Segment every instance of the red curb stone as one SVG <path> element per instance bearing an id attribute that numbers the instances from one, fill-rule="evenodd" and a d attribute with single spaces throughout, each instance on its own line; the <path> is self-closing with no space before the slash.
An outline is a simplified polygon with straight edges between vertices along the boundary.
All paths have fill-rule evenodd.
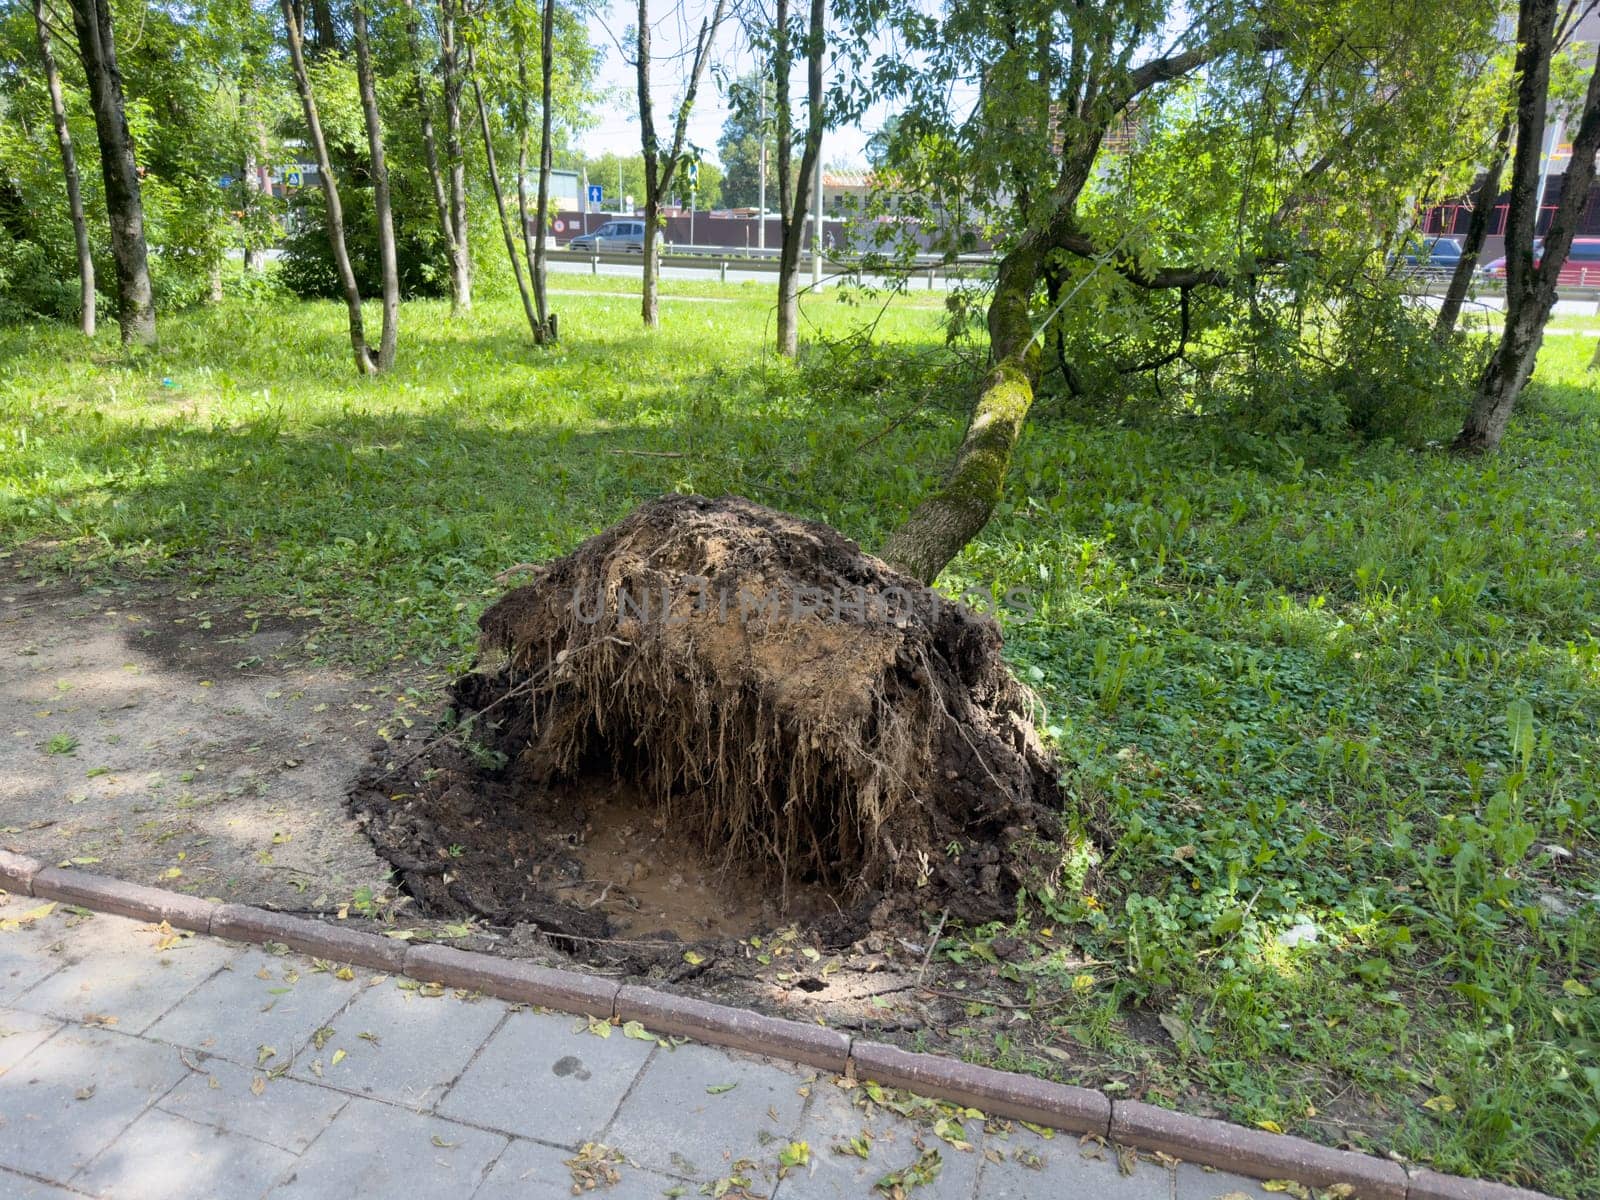
<path id="1" fill-rule="evenodd" d="M 32 877 L 31 886 L 34 895 L 99 911 L 150 922 L 167 922 L 174 927 L 201 932 L 208 932 L 216 904 L 202 899 L 69 868 L 45 867 Z"/>
<path id="2" fill-rule="evenodd" d="M 1262 1179 L 1288 1179 L 1318 1188 L 1348 1183 L 1359 1200 L 1407 1200 L 1408 1184 L 1406 1172 L 1399 1164 L 1363 1154 L 1330 1148 L 1296 1137 L 1246 1128 L 1221 1121 L 1196 1117 L 1137 1102 L 1116 1101 L 1112 1106 L 1111 1141 L 1137 1148 L 1160 1151 L 1180 1159 Z"/>
<path id="3" fill-rule="evenodd" d="M 820 1026 L 770 1016 L 642 987 L 623 986 L 617 996 L 616 1016 L 623 1021 L 636 1020 L 655 1033 L 687 1037 L 700 1042 L 795 1061 L 837 1073 L 845 1072 L 851 1045 L 849 1036 Z"/>
<path id="4" fill-rule="evenodd" d="M 323 922 L 241 905 L 226 904 L 216 908 L 209 931 L 215 936 L 253 943 L 269 941 L 283 943 L 295 951 L 341 963 L 348 963 L 378 970 L 398 973 L 402 970 L 406 949 L 402 942 Z"/>
<path id="5" fill-rule="evenodd" d="M 1111 1124 L 1112 1103 L 1099 1092 L 1005 1072 L 932 1055 L 907 1052 L 896 1047 L 858 1040 L 852 1044 L 851 1055 L 857 1077 L 896 1087 L 900 1087 L 978 1108 L 987 1114 L 1024 1120 L 1070 1132 L 1106 1134 Z"/>
<path id="6" fill-rule="evenodd" d="M 0 848 L 0 888 L 16 894 L 31 895 L 31 886 L 34 876 L 43 869 L 43 864 L 32 858 Z"/>
<path id="7" fill-rule="evenodd" d="M 450 987 L 469 989 L 510 1001 L 536 1005 L 570 1013 L 610 1019 L 619 985 L 612 980 L 549 968 L 519 960 L 498 958 L 439 945 L 412 945 L 406 955 L 404 973 L 424 982 L 437 982 Z"/>
<path id="8" fill-rule="evenodd" d="M 1407 1200 L 1554 1200 L 1547 1194 L 1495 1182 L 1447 1175 L 1418 1167 L 1411 1172 Z"/>

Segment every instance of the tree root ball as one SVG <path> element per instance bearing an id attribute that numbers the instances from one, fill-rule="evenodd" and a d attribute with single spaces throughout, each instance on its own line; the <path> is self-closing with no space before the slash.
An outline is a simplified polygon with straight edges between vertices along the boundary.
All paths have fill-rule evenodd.
<path id="1" fill-rule="evenodd" d="M 820 882 L 878 923 L 921 908 L 976 922 L 1009 916 L 1031 860 L 1059 845 L 1061 800 L 1055 766 L 1035 734 L 1029 693 L 1010 675 L 996 622 L 899 574 L 828 527 L 745 501 L 674 495 L 649 502 L 563 558 L 535 567 L 529 581 L 503 595 L 480 618 L 486 662 L 454 685 L 460 715 L 476 714 L 481 737 L 504 754 L 520 787 L 542 792 L 600 764 L 637 788 L 713 859 L 785 881 Z"/>

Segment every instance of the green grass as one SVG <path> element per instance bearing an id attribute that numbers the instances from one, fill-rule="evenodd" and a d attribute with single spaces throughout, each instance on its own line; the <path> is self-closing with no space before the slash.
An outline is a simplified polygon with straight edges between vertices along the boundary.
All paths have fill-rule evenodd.
<path id="1" fill-rule="evenodd" d="M 1600 641 L 1597 636 L 1600 407 L 1585 338 L 1551 338 L 1536 385 L 1500 456 L 1476 462 L 1407 448 L 1267 440 L 1192 417 L 1119 421 L 1043 403 L 1020 448 L 1006 504 L 943 585 L 1026 589 L 1035 612 L 1008 621 L 1009 655 L 1043 701 L 1042 721 L 1064 757 L 1073 809 L 1112 849 L 1081 836 L 1064 848 L 1061 877 L 1035 890 L 1014 925 L 948 937 L 945 959 L 992 963 L 994 987 L 1044 1002 L 1030 1014 L 973 1004 L 964 1049 L 972 1057 L 1152 1098 L 1575 1196 L 1600 1197 L 1600 927 L 1591 896 L 1600 891 Z M 180 567 L 198 586 L 322 618 L 321 649 L 351 659 L 461 662 L 497 570 L 563 552 L 643 499 L 670 490 L 731 491 L 829 521 L 871 546 L 905 514 L 959 437 L 970 367 L 947 359 L 933 305 L 891 307 L 876 329 L 888 351 L 791 365 L 762 351 L 771 308 L 759 292 L 747 304 L 667 305 L 659 334 L 639 331 L 632 299 L 561 295 L 562 347 L 533 349 L 502 302 L 455 322 L 441 305 L 407 305 L 399 369 L 375 381 L 354 376 L 336 305 L 228 306 L 167 320 L 159 353 L 132 356 L 46 328 L 0 330 L 0 544 L 27 543 L 29 557 L 131 573 Z M 838 337 L 871 313 L 828 297 L 807 303 L 808 319 Z"/>

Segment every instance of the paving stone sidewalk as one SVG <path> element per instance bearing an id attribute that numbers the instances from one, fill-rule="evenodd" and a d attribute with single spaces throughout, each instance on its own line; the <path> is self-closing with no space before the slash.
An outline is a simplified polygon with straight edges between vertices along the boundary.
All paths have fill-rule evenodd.
<path id="1" fill-rule="evenodd" d="M 873 1187 L 889 1173 L 910 1168 L 926 1182 L 904 1189 L 915 1200 L 1091 1197 L 1095 1200 L 1211 1200 L 1234 1193 L 1266 1198 L 1252 1181 L 1183 1164 L 1146 1161 L 1066 1134 L 1047 1139 L 1016 1124 L 955 1117 L 934 1130 L 935 1111 L 910 1120 L 868 1100 L 865 1089 L 813 1071 L 691 1043 L 669 1044 L 612 1027 L 296 956 L 58 907 L 38 916 L 42 903 L 12 896 L 0 909 L 0 1199 L 226 1200 L 377 1197 L 411 1200 L 536 1200 L 570 1196 L 586 1180 L 607 1200 L 726 1194 L 804 1200 L 882 1197 Z M 868 1156 L 838 1152 L 853 1143 Z"/>

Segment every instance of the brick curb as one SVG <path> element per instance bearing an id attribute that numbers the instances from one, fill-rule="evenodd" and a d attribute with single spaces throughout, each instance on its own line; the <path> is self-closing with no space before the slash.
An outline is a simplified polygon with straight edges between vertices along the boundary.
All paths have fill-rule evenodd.
<path id="1" fill-rule="evenodd" d="M 434 944 L 416 945 L 319 921 L 242 905 L 217 903 L 70 868 L 48 867 L 26 856 L 0 849 L 0 889 L 251 943 L 273 941 L 304 953 L 580 1015 L 639 1021 L 652 1030 L 905 1088 L 982 1110 L 1068 1131 L 1101 1135 L 1127 1147 L 1170 1154 L 1187 1162 L 1262 1179 L 1290 1180 L 1313 1187 L 1348 1184 L 1352 1200 L 1556 1200 L 1544 1193 L 1436 1172 L 1278 1134 L 1109 1097 L 1099 1091 L 1060 1084 L 851 1037 L 835 1030 L 592 976 Z"/>

